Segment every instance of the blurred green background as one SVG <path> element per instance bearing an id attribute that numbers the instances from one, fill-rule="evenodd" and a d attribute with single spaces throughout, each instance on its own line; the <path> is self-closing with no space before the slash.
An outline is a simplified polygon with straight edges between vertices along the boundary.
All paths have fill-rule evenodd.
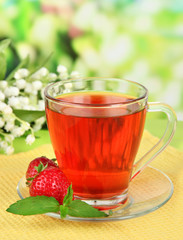
<path id="1" fill-rule="evenodd" d="M 171 105 L 175 110 L 179 120 L 183 120 L 183 0 L 73 0 L 54 0 L 50 1 L 24 0 L 0 0 L 0 40 L 7 38 L 11 38 L 13 43 L 7 54 L 9 72 L 15 67 L 20 60 L 30 54 L 32 65 L 36 65 L 53 51 L 52 57 L 47 66 L 50 71 L 55 71 L 58 64 L 62 64 L 68 67 L 69 71 L 76 70 L 85 76 L 96 76 L 125 78 L 139 82 L 146 86 L 149 90 L 149 101 L 161 101 Z"/>

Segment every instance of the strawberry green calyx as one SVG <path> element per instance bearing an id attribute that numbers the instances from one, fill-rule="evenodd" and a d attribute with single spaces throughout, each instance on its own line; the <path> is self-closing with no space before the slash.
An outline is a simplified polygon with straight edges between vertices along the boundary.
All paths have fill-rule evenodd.
<path id="1" fill-rule="evenodd" d="M 48 167 L 48 163 L 44 166 L 42 162 L 41 161 L 39 165 L 34 167 L 37 171 L 39 173 L 44 170 Z"/>
<path id="2" fill-rule="evenodd" d="M 57 160 L 56 158 L 51 158 L 53 159 L 49 159 L 52 160 L 54 162 L 58 161 Z"/>
<path id="3" fill-rule="evenodd" d="M 37 173 L 34 177 L 32 177 L 25 179 L 27 180 L 26 183 L 27 186 L 30 186 L 33 180 L 38 176 L 40 172 L 44 171 L 48 166 L 48 162 L 44 167 L 44 165 L 41 161 L 39 165 L 34 167 L 36 169 Z"/>

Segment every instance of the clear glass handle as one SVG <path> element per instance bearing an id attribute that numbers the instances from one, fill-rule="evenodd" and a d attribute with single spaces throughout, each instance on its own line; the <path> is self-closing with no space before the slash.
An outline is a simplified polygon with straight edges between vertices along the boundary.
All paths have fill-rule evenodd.
<path id="1" fill-rule="evenodd" d="M 168 121 L 168 123 L 165 131 L 163 136 L 162 137 L 157 143 L 157 144 L 152 147 L 141 159 L 137 161 L 133 167 L 132 176 L 131 180 L 132 179 L 140 173 L 156 156 L 165 149 L 170 142 L 175 132 L 176 127 L 176 123 L 177 119 L 176 115 L 173 109 L 168 105 L 160 103 L 156 103 L 151 102 L 153 103 L 148 103 L 148 112 L 163 112 L 167 115 Z"/>

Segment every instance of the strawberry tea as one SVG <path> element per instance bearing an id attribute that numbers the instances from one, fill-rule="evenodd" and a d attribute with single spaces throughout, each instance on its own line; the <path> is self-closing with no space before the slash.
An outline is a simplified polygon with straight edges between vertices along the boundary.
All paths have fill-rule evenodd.
<path id="1" fill-rule="evenodd" d="M 140 142 L 144 126 L 146 111 L 145 107 L 140 107 L 138 102 L 134 102 L 134 98 L 120 93 L 87 91 L 85 92 L 76 92 L 62 95 L 55 97 L 57 102 L 46 102 L 46 110 L 47 122 L 50 136 L 57 160 L 60 167 L 72 183 L 75 195 L 84 199 L 109 199 L 121 195 L 127 191 L 131 175 L 133 164 Z"/>

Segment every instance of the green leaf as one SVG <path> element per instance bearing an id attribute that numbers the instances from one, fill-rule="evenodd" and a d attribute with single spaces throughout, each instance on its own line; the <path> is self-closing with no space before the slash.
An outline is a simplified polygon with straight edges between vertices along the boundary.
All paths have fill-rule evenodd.
<path id="1" fill-rule="evenodd" d="M 48 166 L 48 162 L 44 167 L 44 165 L 41 161 L 39 165 L 34 167 L 37 171 L 39 173 L 46 169 Z"/>
<path id="2" fill-rule="evenodd" d="M 68 207 L 69 208 L 68 211 L 68 215 L 78 217 L 87 217 L 85 218 L 94 217 L 106 217 L 109 215 L 103 212 L 98 210 L 99 209 L 94 208 L 88 204 L 80 200 L 75 200 L 71 202 Z"/>
<path id="3" fill-rule="evenodd" d="M 113 214 L 113 212 L 110 208 L 109 212 L 109 216 L 112 216 Z"/>
<path id="4" fill-rule="evenodd" d="M 18 201 L 10 206 L 6 211 L 14 214 L 23 215 L 30 215 L 41 214 L 51 212 L 58 212 L 59 210 L 59 203 L 56 199 L 52 197 L 41 196 L 38 196 L 34 197 L 29 197 Z"/>
<path id="5" fill-rule="evenodd" d="M 54 53 L 50 53 L 47 57 L 47 58 L 42 61 L 42 63 L 41 63 L 35 68 L 31 71 L 30 72 L 29 77 L 41 68 L 45 66 L 48 61 L 49 61 L 53 54 Z"/>
<path id="6" fill-rule="evenodd" d="M 4 39 L 6 40 L 2 40 L 0 43 L 0 52 L 2 52 L 10 45 L 11 41 L 10 39 Z"/>
<path id="7" fill-rule="evenodd" d="M 58 160 L 55 158 L 50 159 L 54 162 L 56 162 Z"/>
<path id="8" fill-rule="evenodd" d="M 63 205 L 66 206 L 70 204 L 72 202 L 73 196 L 72 184 L 68 187 L 67 192 L 67 194 L 65 196 L 63 201 Z"/>
<path id="9" fill-rule="evenodd" d="M 5 56 L 1 51 L 0 53 L 0 67 L 1 65 L 0 70 L 0 80 L 3 80 L 5 77 L 7 65 Z"/>
<path id="10" fill-rule="evenodd" d="M 67 216 L 68 212 L 68 207 L 61 205 L 60 206 L 60 213 L 61 219 L 63 219 Z"/>
<path id="11" fill-rule="evenodd" d="M 16 71 L 19 69 L 24 67 L 27 66 L 28 62 L 29 64 L 29 56 L 26 57 L 26 58 L 22 60 L 12 72 L 7 76 L 6 80 L 9 81 L 13 79 Z"/>
<path id="12" fill-rule="evenodd" d="M 41 162 L 39 165 L 34 167 L 37 171 L 39 173 L 40 173 L 44 166 Z"/>
<path id="13" fill-rule="evenodd" d="M 45 116 L 45 111 L 27 110 L 16 109 L 12 111 L 15 113 L 14 114 L 19 118 L 25 121 L 30 123 L 43 116 Z"/>
<path id="14" fill-rule="evenodd" d="M 36 177 L 31 177 L 33 178 L 27 178 L 26 181 L 26 186 L 29 187 L 34 179 Z"/>
<path id="15" fill-rule="evenodd" d="M 35 178 L 31 177 L 26 179 L 27 181 L 31 181 Z"/>

